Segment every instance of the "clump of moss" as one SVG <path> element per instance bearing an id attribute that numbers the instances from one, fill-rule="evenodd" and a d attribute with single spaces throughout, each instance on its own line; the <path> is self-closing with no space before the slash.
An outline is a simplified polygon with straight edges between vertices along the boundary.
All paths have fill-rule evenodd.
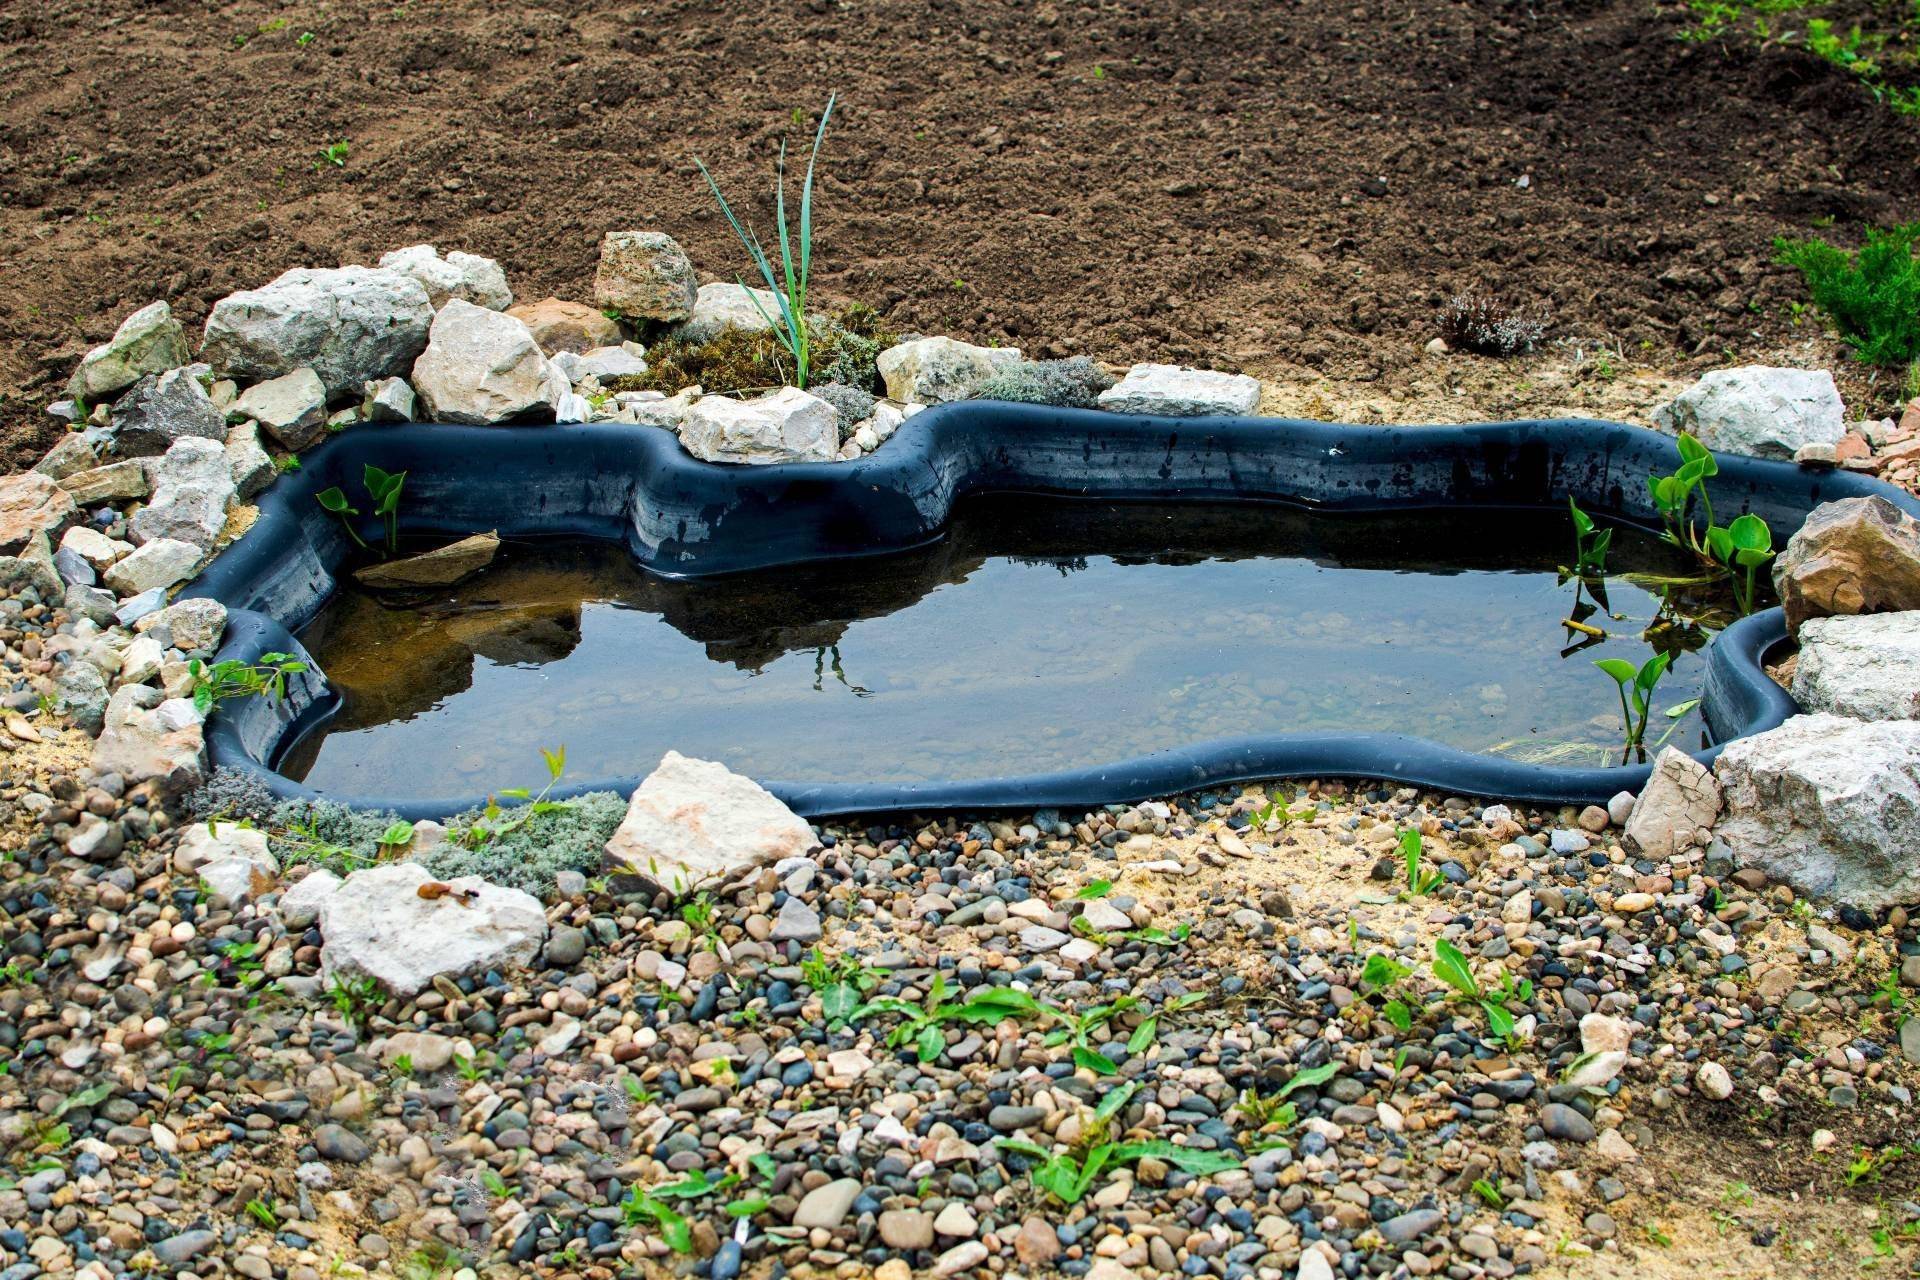
<path id="1" fill-rule="evenodd" d="M 843 439 L 859 423 L 870 417 L 877 402 L 875 396 L 862 388 L 835 382 L 810 385 L 807 391 L 833 406 L 838 416 L 838 426 Z"/>
<path id="2" fill-rule="evenodd" d="M 561 803 L 471 850 L 459 842 L 478 816 L 477 810 L 448 819 L 446 840 L 413 858 L 442 880 L 471 875 L 541 896 L 552 894 L 555 874 L 566 869 L 594 875 L 601 869 L 605 844 L 626 813 L 627 801 L 615 792 L 592 792 Z M 393 858 L 396 850 L 382 846 L 380 840 L 399 819 L 393 813 L 354 809 L 334 802 L 297 800 L 275 806 L 265 821 L 289 862 L 307 862 L 345 875 L 356 869 Z M 503 818 L 514 816 L 509 807 Z"/>
<path id="3" fill-rule="evenodd" d="M 222 765 L 198 788 L 184 799 L 185 811 L 192 821 L 204 821 L 212 817 L 222 820 L 250 820 L 257 824 L 266 823 L 280 801 L 258 775 Z"/>
<path id="4" fill-rule="evenodd" d="M 647 349 L 648 372 L 611 379 L 604 384 L 609 391 L 660 391 L 670 394 L 694 384 L 713 394 L 756 393 L 789 384 L 794 372 L 793 361 L 772 332 L 726 328 L 705 341 L 691 342 L 671 336 Z M 811 335 L 812 385 L 836 383 L 870 391 L 878 389 L 877 357 L 893 340 L 869 307 L 855 306 L 824 318 Z"/>
<path id="5" fill-rule="evenodd" d="M 1115 385 L 1115 380 L 1088 357 L 1078 356 L 1065 359 L 1041 361 L 1019 361 L 1006 366 L 988 378 L 975 393 L 975 399 L 1010 401 L 1079 408 L 1097 408 L 1099 394 Z"/>
<path id="6" fill-rule="evenodd" d="M 333 801 L 296 799 L 276 804 L 265 822 L 284 863 L 305 862 L 344 875 L 392 856 L 380 843 L 380 839 L 399 819 L 393 812 L 355 809 Z"/>
<path id="7" fill-rule="evenodd" d="M 1453 298 L 1441 313 L 1440 335 L 1450 348 L 1485 355 L 1506 357 L 1533 351 L 1544 338 L 1548 322 L 1545 317 L 1489 297 L 1464 296 Z"/>
<path id="8" fill-rule="evenodd" d="M 568 801 L 485 843 L 478 849 L 468 849 L 458 844 L 457 835 L 471 825 L 477 814 L 465 814 L 449 820 L 450 838 L 419 858 L 434 875 L 444 878 L 472 875 L 543 897 L 553 894 L 555 874 L 565 870 L 593 876 L 602 869 L 605 845 L 627 812 L 627 800 L 615 792 L 591 792 Z"/>

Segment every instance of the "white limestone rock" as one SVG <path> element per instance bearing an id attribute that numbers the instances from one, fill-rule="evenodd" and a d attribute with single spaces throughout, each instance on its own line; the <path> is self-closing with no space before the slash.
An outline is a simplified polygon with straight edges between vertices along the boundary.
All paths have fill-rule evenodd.
<path id="1" fill-rule="evenodd" d="M 376 423 L 410 422 L 416 419 L 416 394 L 404 378 L 391 377 L 367 382 L 363 386 L 361 415 L 366 421 Z"/>
<path id="2" fill-rule="evenodd" d="M 837 413 L 829 403 L 796 388 L 787 387 L 747 402 L 721 396 L 705 396 L 691 406 L 680 429 L 681 441 L 693 456 L 712 462 L 761 464 L 832 460 L 839 445 Z"/>
<path id="3" fill-rule="evenodd" d="M 764 331 L 772 327 L 772 321 L 780 316 L 778 296 L 769 290 L 751 288 L 735 282 L 701 284 L 687 320 L 674 330 L 674 336 L 695 344 L 709 342 L 725 329 L 735 328 L 750 332 Z"/>
<path id="4" fill-rule="evenodd" d="M 118 689 L 109 700 L 101 733 L 95 744 L 91 763 L 96 774 L 118 773 L 129 788 L 153 780 L 164 793 L 177 794 L 200 785 L 207 775 L 201 717 L 188 698 L 166 699 L 152 686 L 129 684 Z"/>
<path id="5" fill-rule="evenodd" d="M 226 437 L 225 452 L 237 500 L 246 500 L 265 490 L 277 478 L 278 470 L 272 458 L 260 443 L 258 426 L 251 422 L 242 422 L 230 428 Z"/>
<path id="6" fill-rule="evenodd" d="M 1802 624 L 1799 635 L 1799 653 L 1792 686 L 1793 695 L 1806 711 L 1830 713 L 1859 720 L 1920 719 L 1920 611 L 1811 618 Z"/>
<path id="7" fill-rule="evenodd" d="M 605 847 L 609 870 L 638 877 L 654 890 L 682 896 L 710 883 L 725 882 L 757 866 L 807 854 L 819 844 L 810 825 L 754 781 L 729 770 L 722 764 L 685 757 L 671 750 L 634 793 L 624 819 Z"/>
<path id="8" fill-rule="evenodd" d="M 239 394 L 228 411 L 231 416 L 254 421 L 285 449 L 296 451 L 310 446 L 326 433 L 328 392 L 317 373 L 312 368 L 300 368 L 280 377 L 255 384 Z"/>
<path id="9" fill-rule="evenodd" d="M 195 544 L 168 538 L 159 538 L 146 543 L 111 566 L 103 575 L 104 583 L 124 599 L 158 589 L 162 590 L 191 578 L 204 557 L 204 550 Z"/>
<path id="10" fill-rule="evenodd" d="M 352 266 L 329 269 L 295 268 L 261 288 L 237 292 L 216 302 L 208 318 L 201 354 L 221 374 L 246 382 L 274 378 L 306 366 L 317 373 L 331 398 L 357 391 L 366 380 L 405 374 L 425 346 L 434 314 L 426 289 L 413 277 L 391 269 Z"/>
<path id="11" fill-rule="evenodd" d="M 380 258 L 377 265 L 411 277 L 426 290 L 430 305 L 437 311 L 453 298 L 491 310 L 503 311 L 514 303 L 503 268 L 493 259 L 454 250 L 442 257 L 433 245 L 422 244 L 388 252 Z"/>
<path id="12" fill-rule="evenodd" d="M 1778 728 L 1727 744 L 1714 768 L 1723 789 L 1726 809 L 1715 831 L 1740 864 L 1753 866 L 1811 896 L 1824 897 L 1871 911 L 1920 901 L 1920 720 L 1860 721 L 1818 712 L 1794 717 Z"/>
<path id="13" fill-rule="evenodd" d="M 1636 799 L 1622 834 L 1627 847 L 1655 861 L 1664 860 L 1699 844 L 1720 813 L 1722 802 L 1721 787 L 1708 768 L 1676 748 L 1666 747 L 1657 754 L 1649 780 Z"/>
<path id="14" fill-rule="evenodd" d="M 437 897 L 421 897 L 419 889 L 435 880 L 425 867 L 416 862 L 395 862 L 354 871 L 318 904 L 318 924 L 324 940 L 320 958 L 325 979 L 371 977 L 393 995 L 414 996 L 442 975 L 450 978 L 529 963 L 538 952 L 547 935 L 547 921 L 539 900 L 520 890 L 495 885 L 476 877 L 461 877 L 445 882 L 449 891 Z"/>
<path id="15" fill-rule="evenodd" d="M 1098 394 L 1099 407 L 1116 412 L 1175 417 L 1216 416 L 1244 416 L 1256 413 L 1262 392 L 1258 380 L 1248 376 L 1164 364 L 1144 363 L 1133 365 L 1119 383 Z"/>
<path id="16" fill-rule="evenodd" d="M 216 599 L 196 597 L 178 601 L 155 613 L 142 618 L 134 626 L 140 635 L 154 635 L 164 645 L 191 655 L 209 656 L 217 649 L 224 634 L 228 615 L 226 606 Z"/>
<path id="17" fill-rule="evenodd" d="M 274 887 L 281 868 L 270 850 L 267 833 L 232 822 L 190 824 L 182 833 L 173 858 L 175 871 L 204 879 L 215 892 L 233 902 L 260 896 Z"/>
<path id="18" fill-rule="evenodd" d="M 132 313 L 122 322 L 108 342 L 87 352 L 69 380 L 66 394 L 78 400 L 91 404 L 126 389 L 144 375 L 161 373 L 187 364 L 192 357 L 185 334 L 166 301 L 157 301 Z"/>
<path id="19" fill-rule="evenodd" d="M 550 357 L 552 363 L 573 383 L 577 384 L 589 377 L 603 381 L 617 377 L 643 375 L 649 367 L 642 357 L 645 348 L 636 343 L 618 345 L 594 348 L 581 353 L 561 352 Z"/>
<path id="20" fill-rule="evenodd" d="M 969 398 L 993 373 L 1020 360 L 1021 349 L 979 347 L 942 336 L 917 339 L 895 345 L 879 354 L 876 364 L 890 400 L 931 405 Z"/>
<path id="21" fill-rule="evenodd" d="M 1707 372 L 1695 385 L 1653 411 L 1655 426 L 1672 433 L 1690 432 L 1712 451 L 1791 460 L 1807 444 L 1837 445 L 1846 432 L 1843 405 L 1831 374 L 1823 370 L 1749 366 Z"/>
<path id="22" fill-rule="evenodd" d="M 154 490 L 149 500 L 129 521 L 129 534 L 137 544 L 166 539 L 192 543 L 204 552 L 212 549 L 224 525 L 236 492 L 224 442 L 190 437 L 176 441 L 163 457 L 149 467 Z"/>
<path id="23" fill-rule="evenodd" d="M 284 891 L 277 904 L 284 925 L 291 929 L 303 929 L 317 921 L 324 903 L 335 893 L 343 882 L 336 874 L 322 867 L 311 871 L 297 883 Z"/>
<path id="24" fill-rule="evenodd" d="M 550 364 L 527 325 L 518 318 L 456 299 L 448 302 L 433 320 L 428 345 L 412 368 L 412 384 L 431 419 L 452 423 L 492 424 L 525 419 L 550 420 L 561 397 L 571 392 L 566 377 Z"/>

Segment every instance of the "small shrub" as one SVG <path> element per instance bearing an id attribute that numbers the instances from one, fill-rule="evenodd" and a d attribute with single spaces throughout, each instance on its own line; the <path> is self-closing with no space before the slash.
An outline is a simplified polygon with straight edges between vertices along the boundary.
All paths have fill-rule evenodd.
<path id="1" fill-rule="evenodd" d="M 442 879 L 471 875 L 541 896 L 553 893 L 555 873 L 566 869 L 593 876 L 601 871 L 605 845 L 626 813 L 627 801 L 614 792 L 593 792 L 562 803 L 560 807 L 532 816 L 527 822 L 474 849 L 464 847 L 452 837 L 419 858 L 431 873 Z M 478 815 L 462 815 L 446 823 L 456 834 Z"/>
<path id="2" fill-rule="evenodd" d="M 1857 360 L 1894 368 L 1920 358 L 1920 263 L 1912 249 L 1920 234 L 1920 221 L 1884 230 L 1870 229 L 1857 256 L 1819 240 L 1775 240 L 1781 261 L 1801 271 L 1814 304 L 1829 317 L 1840 337 L 1854 348 Z"/>
<path id="3" fill-rule="evenodd" d="M 987 379 L 975 394 L 976 399 L 1043 404 L 1057 407 L 1096 408 L 1098 395 L 1114 385 L 1115 380 L 1088 357 L 1078 356 L 1065 359 L 1042 361 L 1021 361 L 1008 366 Z"/>
<path id="4" fill-rule="evenodd" d="M 1510 306 L 1496 299 L 1482 296 L 1461 296 L 1451 300 L 1441 313 L 1440 335 L 1450 348 L 1486 355 L 1506 357 L 1532 352 L 1543 340 L 1548 322 L 1545 316 Z"/>
<path id="5" fill-rule="evenodd" d="M 838 382 L 822 382 L 808 388 L 809 393 L 831 404 L 837 412 L 840 432 L 843 439 L 859 423 L 871 416 L 876 402 L 876 396 L 862 388 Z"/>

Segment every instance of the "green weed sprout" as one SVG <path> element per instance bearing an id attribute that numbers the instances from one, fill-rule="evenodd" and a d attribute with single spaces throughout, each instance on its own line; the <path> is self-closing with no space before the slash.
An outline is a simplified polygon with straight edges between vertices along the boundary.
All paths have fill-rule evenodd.
<path id="1" fill-rule="evenodd" d="M 1576 536 L 1575 574 L 1583 579 L 1604 578 L 1606 571 L 1607 553 L 1614 533 L 1613 529 L 1598 529 L 1591 517 L 1581 510 L 1570 494 L 1568 504 Z"/>
<path id="2" fill-rule="evenodd" d="M 1637 668 L 1624 659 L 1614 658 L 1595 659 L 1593 664 L 1615 681 L 1619 693 L 1624 730 L 1623 763 L 1636 752 L 1645 760 L 1644 738 L 1654 690 L 1669 668 L 1673 656 L 1669 651 L 1655 655 Z"/>
<path id="3" fill-rule="evenodd" d="M 776 296 L 778 316 L 770 316 L 754 295 L 749 296 L 783 348 L 792 356 L 795 366 L 794 386 L 805 389 L 810 373 L 810 337 L 806 312 L 811 258 L 811 202 L 815 166 L 836 98 L 831 94 L 817 129 L 803 187 L 797 236 L 793 235 L 787 219 L 785 200 L 786 143 L 782 140 L 775 166 L 775 217 L 781 263 L 780 277 L 776 273 L 756 233 L 737 218 L 705 164 L 696 155 L 695 162 L 736 236 L 746 248 L 768 290 Z"/>

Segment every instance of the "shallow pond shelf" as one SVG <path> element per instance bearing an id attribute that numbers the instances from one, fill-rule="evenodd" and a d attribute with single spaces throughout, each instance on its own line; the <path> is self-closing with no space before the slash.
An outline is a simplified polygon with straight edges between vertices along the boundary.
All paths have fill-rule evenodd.
<path id="1" fill-rule="evenodd" d="M 191 587 L 232 610 L 222 659 L 282 650 L 317 660 L 284 701 L 225 701 L 209 726 L 214 763 L 263 774 L 273 790 L 427 817 L 459 812 L 539 771 L 538 747 L 565 744 L 576 775 L 565 791 L 630 790 L 669 747 L 753 774 L 802 814 L 1088 807 L 1273 776 L 1360 776 L 1533 802 L 1595 802 L 1645 781 L 1645 765 L 1621 765 L 1609 684 L 1591 657 L 1645 657 L 1641 631 L 1660 603 L 1643 578 L 1686 569 L 1652 536 L 1645 476 L 1673 469 L 1671 437 L 1597 420 L 1383 428 L 1268 419 L 1172 420 L 977 401 L 924 411 L 873 454 L 851 463 L 742 467 L 698 462 L 666 430 L 613 424 L 495 428 L 424 425 L 354 429 L 326 443 L 263 497 L 257 527 Z M 314 495 L 355 484 L 367 464 L 408 475 L 400 532 L 412 538 L 496 529 L 508 544 L 500 563 L 466 585 L 395 603 L 352 586 L 355 546 Z M 1679 649 L 1659 706 L 1700 702 L 1657 728 L 1705 760 L 1725 741 L 1776 725 L 1796 708 L 1761 665 L 1786 632 L 1771 608 L 1726 627 L 1702 650 Z M 1876 493 L 1920 514 L 1915 500 L 1865 476 L 1726 456 L 1712 485 L 1718 515 L 1759 514 L 1780 546 L 1819 502 Z M 1560 628 L 1578 589 L 1554 573 L 1572 549 L 1566 498 L 1619 527 L 1602 640 Z"/>

